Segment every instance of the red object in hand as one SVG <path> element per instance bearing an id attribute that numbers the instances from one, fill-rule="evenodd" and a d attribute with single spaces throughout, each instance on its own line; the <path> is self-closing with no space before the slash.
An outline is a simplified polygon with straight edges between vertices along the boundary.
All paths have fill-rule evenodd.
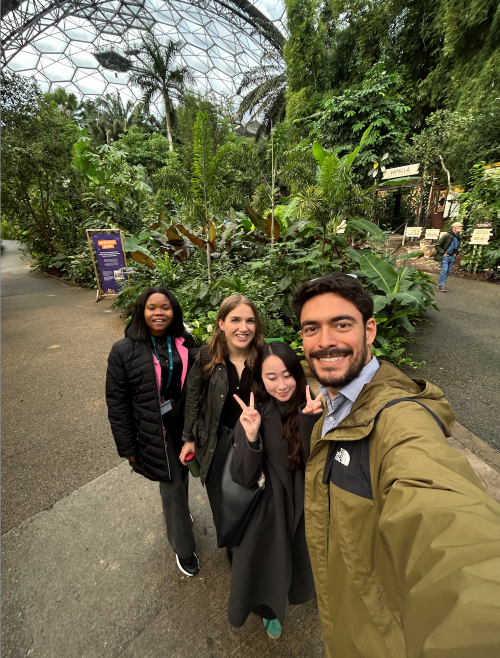
<path id="1" fill-rule="evenodd" d="M 184 459 L 189 470 L 194 477 L 200 477 L 200 467 L 198 462 L 195 457 L 195 453 L 191 450 L 185 457 Z"/>

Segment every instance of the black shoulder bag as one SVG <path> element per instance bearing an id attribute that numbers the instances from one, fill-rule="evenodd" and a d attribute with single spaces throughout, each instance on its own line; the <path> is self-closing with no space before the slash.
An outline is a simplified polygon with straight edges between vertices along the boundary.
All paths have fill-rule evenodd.
<path id="1" fill-rule="evenodd" d="M 264 489 L 264 475 L 259 479 L 259 483 L 250 488 L 243 487 L 232 480 L 230 469 L 234 440 L 233 442 L 234 430 L 228 431 L 224 428 L 220 428 L 218 434 L 217 445 L 212 460 L 205 484 L 212 512 L 217 535 L 217 543 L 219 548 L 226 547 L 232 548 L 239 545 L 252 515 L 255 510 Z"/>

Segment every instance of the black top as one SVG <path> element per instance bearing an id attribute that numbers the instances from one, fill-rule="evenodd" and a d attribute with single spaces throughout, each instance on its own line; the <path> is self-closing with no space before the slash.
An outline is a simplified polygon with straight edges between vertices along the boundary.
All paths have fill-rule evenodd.
<path id="1" fill-rule="evenodd" d="M 275 403 L 281 415 L 285 412 L 286 407 L 288 406 L 289 400 L 285 401 L 280 401 L 275 398 Z"/>
<path id="2" fill-rule="evenodd" d="M 174 339 L 172 339 L 173 372 L 170 385 L 167 389 L 167 385 L 169 374 L 169 360 L 168 351 L 167 334 L 155 337 L 156 348 L 159 357 L 162 374 L 163 386 L 165 387 L 163 393 L 163 399 L 166 400 L 172 399 L 173 400 L 180 398 L 181 390 L 182 360 L 176 348 Z"/>
<path id="3" fill-rule="evenodd" d="M 241 376 L 241 380 L 239 379 L 237 370 L 234 364 L 230 360 L 228 356 L 225 361 L 227 367 L 228 377 L 228 390 L 225 402 L 222 409 L 219 422 L 219 426 L 225 426 L 232 429 L 239 419 L 242 410 L 238 403 L 234 398 L 235 393 L 247 406 L 250 402 L 250 397 L 252 382 L 252 374 L 249 368 L 245 366 Z"/>

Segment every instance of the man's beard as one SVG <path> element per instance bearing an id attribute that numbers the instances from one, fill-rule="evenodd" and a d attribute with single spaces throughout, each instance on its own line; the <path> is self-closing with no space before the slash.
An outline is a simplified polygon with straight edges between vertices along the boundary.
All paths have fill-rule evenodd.
<path id="1" fill-rule="evenodd" d="M 314 358 L 331 358 L 339 356 L 353 355 L 353 350 L 342 349 L 320 350 L 310 352 L 307 360 L 315 376 L 321 385 L 327 388 L 332 388 L 339 389 L 347 385 L 357 378 L 366 364 L 368 351 L 366 337 L 364 337 L 362 347 L 356 357 L 352 359 L 347 371 L 343 375 L 339 376 L 333 371 L 324 375 L 319 375 L 314 366 Z"/>

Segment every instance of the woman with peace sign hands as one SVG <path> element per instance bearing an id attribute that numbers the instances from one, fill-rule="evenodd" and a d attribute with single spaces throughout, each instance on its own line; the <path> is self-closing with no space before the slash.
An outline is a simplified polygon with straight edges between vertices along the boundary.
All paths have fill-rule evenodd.
<path id="1" fill-rule="evenodd" d="M 242 412 L 235 427 L 234 448 L 231 463 L 231 475 L 234 482 L 248 488 L 253 486 L 264 474 L 265 484 L 262 496 L 239 545 L 233 548 L 232 578 L 228 609 L 229 620 L 234 627 L 242 627 L 251 611 L 262 617 L 265 630 L 271 638 L 276 639 L 281 635 L 286 603 L 297 604 L 308 601 L 314 594 L 314 585 L 305 537 L 304 514 L 304 460 L 299 428 L 299 406 L 304 405 L 302 419 L 310 420 L 311 430 L 322 411 L 321 399 L 312 400 L 301 364 L 293 349 L 284 343 L 272 342 L 263 347 L 254 368 L 253 390 L 248 405 L 235 395 Z"/>

